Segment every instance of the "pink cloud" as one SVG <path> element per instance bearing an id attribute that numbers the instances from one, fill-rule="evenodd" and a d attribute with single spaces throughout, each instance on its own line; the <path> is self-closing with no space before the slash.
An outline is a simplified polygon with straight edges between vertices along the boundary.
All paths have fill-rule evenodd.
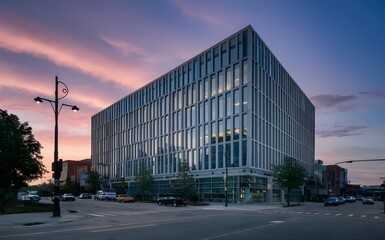
<path id="1" fill-rule="evenodd" d="M 2 30 L 2 36 L 0 39 L 0 47 L 9 51 L 31 55 L 51 61 L 57 65 L 62 66 L 88 74 L 107 82 L 113 83 L 127 88 L 136 89 L 143 86 L 143 82 L 147 82 L 151 80 L 155 74 L 149 71 L 144 71 L 132 62 L 129 65 L 127 61 L 121 61 L 102 54 L 94 49 L 92 49 L 86 44 L 69 39 L 67 36 L 59 32 L 33 24 L 30 20 L 16 19 L 12 16 L 10 18 L 14 20 L 11 24 L 6 17 L 4 21 L 0 21 L 0 27 Z M 29 21 L 27 28 L 25 25 Z"/>

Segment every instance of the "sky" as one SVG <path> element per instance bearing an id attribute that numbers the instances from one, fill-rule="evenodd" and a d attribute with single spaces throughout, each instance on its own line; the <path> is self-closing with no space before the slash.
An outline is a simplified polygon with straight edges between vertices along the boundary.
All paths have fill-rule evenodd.
<path id="1" fill-rule="evenodd" d="M 59 158 L 66 160 L 79 160 L 91 157 L 91 116 L 195 56 L 213 45 L 248 25 L 252 26 L 300 87 L 316 107 L 315 159 L 321 159 L 326 165 L 348 160 L 385 159 L 385 1 L 375 0 L 326 0 L 322 1 L 294 0 L 147 0 L 140 1 L 128 0 L 82 0 L 33 1 L 23 0 L 0 0 L 0 108 L 18 116 L 21 122 L 28 122 L 36 138 L 42 145 L 43 162 L 50 171 L 53 159 L 54 113 L 48 102 L 38 105 L 32 100 L 38 96 L 54 100 L 54 80 L 56 76 L 69 87 L 69 93 L 60 103 L 79 106 L 80 111 L 74 114 L 70 108 L 63 107 L 59 116 Z M 385 176 L 385 161 L 372 161 L 339 165 L 348 170 L 348 179 L 352 184 L 371 185 L 382 184 L 380 178 Z M 38 181 L 43 182 L 50 179 L 50 173 Z"/>

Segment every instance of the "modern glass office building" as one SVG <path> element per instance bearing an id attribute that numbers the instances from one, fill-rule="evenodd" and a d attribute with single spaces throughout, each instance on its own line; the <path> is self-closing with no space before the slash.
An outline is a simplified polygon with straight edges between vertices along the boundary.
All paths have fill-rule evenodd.
<path id="1" fill-rule="evenodd" d="M 195 191 L 201 201 L 223 202 L 225 198 L 225 180 L 226 166 L 228 171 L 228 201 L 236 203 L 263 202 L 281 201 L 281 191 L 272 183 L 272 165 L 281 164 L 286 156 L 295 157 L 309 172 L 313 172 L 315 110 L 314 106 L 250 25 L 243 29 L 220 42 L 96 114 L 92 118 L 92 151 L 91 155 L 93 169 L 109 179 L 114 184 L 119 184 L 117 179 L 124 177 L 129 184 L 129 193 L 133 194 L 137 191 L 135 181 L 140 166 L 145 166 L 150 169 L 156 181 L 155 193 L 169 192 L 178 174 L 178 162 L 188 161 L 191 174 L 195 181 Z"/>

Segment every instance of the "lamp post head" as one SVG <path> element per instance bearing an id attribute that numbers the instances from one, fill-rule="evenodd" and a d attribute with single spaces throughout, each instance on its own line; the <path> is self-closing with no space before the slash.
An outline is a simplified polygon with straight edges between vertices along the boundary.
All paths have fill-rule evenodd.
<path id="1" fill-rule="evenodd" d="M 77 106 L 73 106 L 71 109 L 75 112 L 79 111 L 80 110 Z"/>
<path id="2" fill-rule="evenodd" d="M 42 103 L 43 101 L 40 97 L 36 97 L 35 99 L 34 97 L 34 101 L 38 104 Z"/>

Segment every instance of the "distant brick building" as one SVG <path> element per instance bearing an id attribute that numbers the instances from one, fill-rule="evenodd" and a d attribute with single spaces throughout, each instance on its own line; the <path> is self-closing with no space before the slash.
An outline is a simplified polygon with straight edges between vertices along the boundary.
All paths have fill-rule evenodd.
<path id="1" fill-rule="evenodd" d="M 60 182 L 65 182 L 69 176 L 72 182 L 73 181 L 79 183 L 80 183 L 80 175 L 84 173 L 87 173 L 91 171 L 91 159 L 84 159 L 82 160 L 64 160 L 63 163 L 63 168 L 61 173 Z"/>
<path id="2" fill-rule="evenodd" d="M 328 165 L 327 168 L 327 183 L 328 187 L 329 195 L 338 196 L 343 195 L 346 191 L 346 187 L 348 183 L 347 180 L 347 169 L 345 169 L 337 165 Z"/>

